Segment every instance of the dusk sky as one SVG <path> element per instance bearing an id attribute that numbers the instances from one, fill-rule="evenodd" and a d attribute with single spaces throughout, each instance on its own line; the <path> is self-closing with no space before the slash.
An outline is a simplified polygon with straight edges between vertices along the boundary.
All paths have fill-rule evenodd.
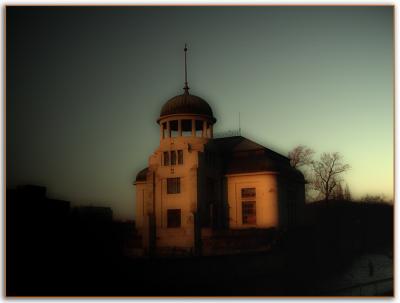
<path id="1" fill-rule="evenodd" d="M 147 166 L 148 158 L 159 144 L 159 128 L 156 122 L 162 105 L 170 98 L 183 92 L 184 79 L 183 46 L 188 43 L 188 80 L 191 93 L 208 101 L 217 119 L 215 133 L 238 129 L 238 115 L 240 111 L 242 135 L 285 155 L 298 144 L 312 147 L 318 155 L 324 152 L 340 152 L 351 168 L 344 176 L 353 196 L 357 198 L 366 194 L 384 194 L 388 199 L 393 199 L 393 105 L 393 7 L 308 7 L 138 7 L 72 7 L 36 8 L 8 7 L 6 13 L 7 30 L 6 53 L 7 58 L 6 143 L 7 188 L 26 183 L 48 186 L 48 197 L 69 200 L 75 205 L 112 206 L 116 219 L 134 219 L 134 181 L 136 173 Z"/>

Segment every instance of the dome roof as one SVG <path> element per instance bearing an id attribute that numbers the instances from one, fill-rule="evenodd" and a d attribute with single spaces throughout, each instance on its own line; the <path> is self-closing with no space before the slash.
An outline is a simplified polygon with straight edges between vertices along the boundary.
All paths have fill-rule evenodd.
<path id="1" fill-rule="evenodd" d="M 147 167 L 143 169 L 136 175 L 136 177 L 135 181 L 138 182 L 142 181 L 146 181 L 147 174 L 148 170 L 148 167 Z"/>
<path id="2" fill-rule="evenodd" d="M 161 110 L 160 117 L 176 114 L 193 114 L 207 116 L 211 118 L 215 122 L 216 120 L 213 115 L 212 110 L 210 106 L 206 101 L 199 97 L 185 92 L 184 94 L 176 96 L 167 101 L 163 106 Z"/>

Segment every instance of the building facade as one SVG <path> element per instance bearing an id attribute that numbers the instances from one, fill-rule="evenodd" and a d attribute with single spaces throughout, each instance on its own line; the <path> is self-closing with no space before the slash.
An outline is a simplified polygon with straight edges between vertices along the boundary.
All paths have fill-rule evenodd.
<path id="1" fill-rule="evenodd" d="M 136 191 L 136 226 L 143 239 L 143 248 L 148 252 L 155 252 L 165 250 L 180 250 L 200 254 L 204 238 L 219 230 L 286 228 L 298 223 L 305 202 L 304 179 L 302 174 L 290 166 L 289 159 L 242 136 L 213 139 L 213 128 L 216 120 L 209 104 L 202 98 L 189 94 L 189 89 L 185 81 L 184 93 L 167 101 L 162 108 L 157 122 L 160 128 L 160 145 L 149 158 L 148 166 L 137 174 L 134 184 Z"/>

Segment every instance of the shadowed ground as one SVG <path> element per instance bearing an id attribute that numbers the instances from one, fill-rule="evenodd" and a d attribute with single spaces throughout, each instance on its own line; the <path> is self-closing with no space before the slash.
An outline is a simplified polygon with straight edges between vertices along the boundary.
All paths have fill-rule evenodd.
<path id="1" fill-rule="evenodd" d="M 268 251 L 235 255 L 196 257 L 131 258 L 124 254 L 126 243 L 137 237 L 132 223 L 113 222 L 110 209 L 93 207 L 71 208 L 68 202 L 45 198 L 45 188 L 26 187 L 7 192 L 6 287 L 7 296 L 241 296 L 362 295 L 392 295 L 393 285 L 393 251 L 392 247 L 393 231 L 393 207 L 385 204 L 332 201 L 328 203 L 316 203 L 307 206 L 308 224 L 300 228 L 276 233 L 273 247 Z M 374 281 L 386 280 L 378 285 Z"/>

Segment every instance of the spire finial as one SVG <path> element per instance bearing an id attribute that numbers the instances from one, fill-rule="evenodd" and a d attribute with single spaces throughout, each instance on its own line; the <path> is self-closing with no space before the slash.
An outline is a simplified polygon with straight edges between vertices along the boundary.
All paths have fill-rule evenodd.
<path id="1" fill-rule="evenodd" d="M 185 93 L 185 94 L 189 94 L 188 91 L 189 89 L 187 79 L 187 45 L 185 42 L 185 49 L 184 47 L 185 57 L 185 85 L 183 89 L 184 89 Z"/>

